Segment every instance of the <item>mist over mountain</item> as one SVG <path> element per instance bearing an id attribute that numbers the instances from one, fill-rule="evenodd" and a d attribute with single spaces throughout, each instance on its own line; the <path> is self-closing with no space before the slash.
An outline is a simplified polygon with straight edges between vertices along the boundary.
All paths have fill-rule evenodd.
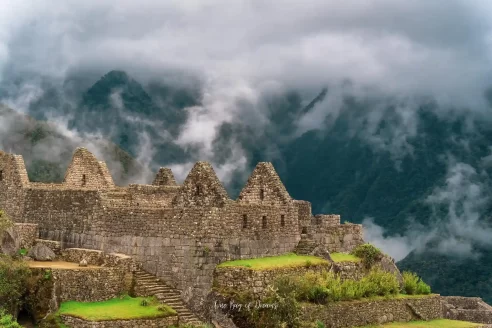
<path id="1" fill-rule="evenodd" d="M 490 262 L 492 145 L 491 4 L 487 1 L 405 1 L 401 0 L 345 1 L 297 1 L 227 2 L 220 0 L 203 3 L 176 1 L 135 3 L 122 1 L 117 7 L 106 1 L 41 1 L 29 5 L 7 0 L 0 18 L 0 101 L 18 113 L 0 123 L 2 148 L 24 154 L 29 167 L 34 161 L 45 160 L 36 170 L 41 180 L 60 180 L 61 169 L 75 146 L 94 140 L 110 140 L 137 161 L 142 169 L 131 173 L 120 182 L 149 182 L 159 166 L 171 167 L 181 182 L 197 159 L 210 161 L 232 198 L 236 197 L 257 161 L 272 161 L 293 198 L 311 200 L 314 212 L 339 213 L 346 220 L 366 225 L 366 238 L 400 261 L 402 266 L 414 270 L 431 282 L 438 293 L 481 295 L 491 300 L 485 277 L 491 270 L 482 264 Z M 21 113 L 50 125 L 64 138 L 44 137 L 33 143 L 40 129 L 15 125 Z M 99 158 L 107 160 L 97 146 L 89 146 Z M 109 165 L 114 177 L 118 175 L 118 165 Z"/>

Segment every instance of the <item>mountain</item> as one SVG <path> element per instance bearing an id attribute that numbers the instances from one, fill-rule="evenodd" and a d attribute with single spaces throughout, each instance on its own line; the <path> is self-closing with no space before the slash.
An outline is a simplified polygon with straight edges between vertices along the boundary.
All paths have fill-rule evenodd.
<path id="1" fill-rule="evenodd" d="M 486 263 L 492 262 L 492 253 L 484 242 L 476 239 L 474 232 L 487 231 L 492 213 L 492 202 L 488 196 L 492 188 L 492 167 L 491 163 L 492 127 L 488 118 L 462 114 L 425 99 L 402 101 L 344 96 L 339 106 L 340 110 L 316 119 L 312 125 L 299 131 L 299 121 L 330 105 L 331 88 L 320 88 L 319 93 L 308 97 L 295 90 L 266 97 L 261 102 L 264 125 L 249 112 L 237 120 L 223 123 L 217 128 L 217 136 L 213 142 L 214 166 L 226 165 L 233 156 L 233 149 L 240 149 L 247 161 L 248 172 L 260 161 L 272 161 L 293 198 L 311 200 L 314 213 L 339 213 L 343 220 L 358 223 L 369 217 L 384 230 L 382 243 L 393 235 L 411 236 L 404 240 L 407 252 L 418 246 L 423 250 L 411 252 L 399 265 L 403 268 L 415 271 L 431 284 L 435 291 L 444 294 L 479 295 L 492 302 L 492 293 L 483 285 L 488 283 Z M 82 134 L 97 134 L 112 141 L 134 157 L 142 157 L 151 163 L 165 166 L 197 160 L 196 149 L 180 147 L 175 141 L 195 106 L 201 105 L 200 86 L 182 86 L 153 81 L 141 84 L 122 71 L 111 71 L 82 89 L 82 79 L 73 78 L 63 88 L 71 90 L 72 102 L 64 103 L 62 93 L 55 88 L 29 107 L 30 112 L 37 117 L 48 108 L 71 118 L 70 127 Z M 231 170 L 232 179 L 226 186 L 232 198 L 237 196 L 247 177 L 243 169 Z M 452 245 L 447 249 L 435 246 L 453 238 L 466 240 L 474 247 L 461 254 Z M 57 176 L 47 163 L 35 170 L 46 177 Z M 147 150 L 141 136 L 146 136 L 153 151 Z M 30 139 L 45 133 L 30 129 Z M 237 106 L 249 106 L 238 101 Z M 478 249 L 480 257 L 473 256 Z"/>
<path id="2" fill-rule="evenodd" d="M 473 256 L 467 257 L 458 257 L 451 255 L 437 253 L 432 251 L 432 245 L 428 245 L 427 249 L 424 253 L 412 252 L 406 258 L 398 263 L 398 267 L 402 270 L 407 270 L 417 272 L 431 285 L 434 291 L 446 296 L 455 295 L 474 297 L 478 295 L 489 303 L 492 302 L 492 249 L 478 245 L 473 246 Z"/>
<path id="3" fill-rule="evenodd" d="M 87 147 L 99 154 L 101 159 L 106 161 L 116 183 L 122 185 L 127 184 L 140 175 L 143 168 L 126 152 L 113 143 L 105 139 L 75 136 L 71 134 L 65 135 L 59 130 L 55 124 L 36 120 L 29 116 L 21 114 L 5 106 L 0 104 L 0 149 L 13 153 L 23 155 L 30 180 L 34 182 L 63 182 L 64 175 L 76 147 L 82 146 Z"/>

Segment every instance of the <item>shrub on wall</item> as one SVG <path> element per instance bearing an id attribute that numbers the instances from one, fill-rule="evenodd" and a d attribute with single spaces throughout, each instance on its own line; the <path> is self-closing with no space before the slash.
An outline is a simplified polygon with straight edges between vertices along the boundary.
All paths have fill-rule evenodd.
<path id="1" fill-rule="evenodd" d="M 16 261 L 9 257 L 4 255 L 0 255 L 0 303 L 5 310 L 10 313 L 14 313 L 17 308 L 22 304 L 22 297 L 26 290 L 26 282 L 30 274 L 30 270 L 27 265 L 27 264 L 21 261 Z"/>
<path id="2" fill-rule="evenodd" d="M 329 302 L 333 302 L 358 299 L 376 296 L 387 296 L 399 294 L 400 287 L 397 277 L 393 274 L 382 270 L 376 267 L 372 269 L 368 274 L 360 280 L 341 280 L 340 276 L 332 272 L 328 272 L 316 273 L 310 272 L 300 276 L 287 276 L 279 277 L 274 284 L 279 294 L 286 294 L 290 293 L 295 294 L 296 301 L 305 301 L 320 304 L 325 304 Z"/>
<path id="3" fill-rule="evenodd" d="M 16 321 L 13 317 L 12 315 L 6 313 L 4 310 L 0 309 L 0 327 L 7 328 L 22 328 Z"/>
<path id="4" fill-rule="evenodd" d="M 425 283 L 422 279 L 412 272 L 405 271 L 402 275 L 403 275 L 403 292 L 409 295 L 423 294 L 424 295 L 429 294 L 431 293 L 431 289 L 429 285 Z"/>
<path id="5" fill-rule="evenodd" d="M 380 249 L 371 244 L 363 244 L 358 246 L 350 253 L 360 258 L 361 258 L 366 268 L 370 268 L 376 263 L 382 259 L 383 255 L 383 254 Z"/>

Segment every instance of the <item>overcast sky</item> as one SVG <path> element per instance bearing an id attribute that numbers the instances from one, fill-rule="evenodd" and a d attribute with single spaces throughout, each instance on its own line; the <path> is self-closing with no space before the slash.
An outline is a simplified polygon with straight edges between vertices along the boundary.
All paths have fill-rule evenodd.
<path id="1" fill-rule="evenodd" d="M 230 1 L 226 0 L 110 1 L 98 0 L 76 1 L 68 0 L 32 1 L 0 0 L 0 66 L 2 70 L 27 71 L 62 77 L 68 70 L 83 67 L 107 69 L 122 68 L 144 76 L 160 75 L 171 69 L 181 69 L 202 75 L 214 94 L 227 85 L 230 92 L 254 97 L 254 90 L 268 86 L 282 87 L 289 85 L 309 88 L 349 79 L 360 85 L 395 93 L 431 93 L 444 99 L 451 98 L 455 101 L 476 100 L 476 96 L 491 82 L 492 2 L 485 0 L 350 0 L 346 1 L 330 0 L 275 0 Z"/>

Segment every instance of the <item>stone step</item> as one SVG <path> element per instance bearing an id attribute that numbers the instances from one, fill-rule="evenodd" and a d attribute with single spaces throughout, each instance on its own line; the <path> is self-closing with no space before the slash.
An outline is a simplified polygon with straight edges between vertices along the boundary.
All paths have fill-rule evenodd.
<path id="1" fill-rule="evenodd" d="M 159 299 L 170 299 L 172 298 L 181 299 L 180 295 L 175 293 L 157 293 L 153 295 L 155 296 Z"/>
<path id="2" fill-rule="evenodd" d="M 144 271 L 135 271 L 136 287 L 143 291 L 150 296 L 155 296 L 160 302 L 169 306 L 175 310 L 182 321 L 188 323 L 199 325 L 203 323 L 198 318 L 198 317 L 189 310 L 181 299 L 181 295 L 178 291 L 167 285 L 155 276 L 152 275 Z"/>
<path id="3" fill-rule="evenodd" d="M 156 291 L 169 292 L 173 292 L 170 288 L 162 286 L 155 285 L 157 286 L 143 286 L 143 288 L 147 289 L 149 291 Z"/>

